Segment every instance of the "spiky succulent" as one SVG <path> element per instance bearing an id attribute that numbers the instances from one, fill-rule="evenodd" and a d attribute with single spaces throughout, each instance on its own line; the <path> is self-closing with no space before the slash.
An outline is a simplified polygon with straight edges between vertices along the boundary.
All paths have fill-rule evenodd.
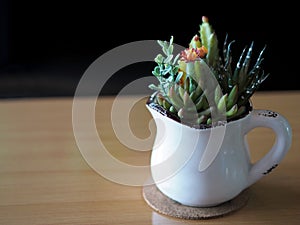
<path id="1" fill-rule="evenodd" d="M 253 46 L 253 41 L 248 49 L 246 46 L 238 59 L 235 68 L 233 65 L 232 52 L 231 47 L 234 41 L 228 43 L 226 35 L 223 47 L 223 57 L 219 56 L 218 40 L 215 32 L 209 23 L 207 17 L 202 17 L 202 24 L 200 24 L 199 36 L 195 35 L 189 44 L 189 47 L 175 57 L 173 54 L 173 36 L 169 42 L 159 40 L 158 43 L 160 45 L 165 56 L 158 54 L 154 61 L 158 64 L 151 73 L 160 81 L 158 85 L 151 84 L 149 87 L 155 91 L 155 95 L 153 101 L 172 115 L 180 120 L 190 124 L 204 124 L 209 125 L 220 120 L 234 120 L 249 110 L 249 102 L 250 98 L 269 74 L 265 74 L 261 66 L 263 60 L 262 55 L 265 49 L 262 49 L 254 65 L 250 68 Z"/>

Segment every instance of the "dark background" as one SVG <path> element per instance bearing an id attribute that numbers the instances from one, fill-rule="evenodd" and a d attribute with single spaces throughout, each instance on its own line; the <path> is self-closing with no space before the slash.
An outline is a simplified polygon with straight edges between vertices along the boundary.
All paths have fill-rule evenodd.
<path id="1" fill-rule="evenodd" d="M 66 96 L 72 96 L 81 77 L 90 64 L 100 56 L 113 48 L 133 41 L 144 40 L 168 40 L 172 34 L 177 44 L 187 46 L 192 36 L 198 32 L 202 15 L 207 15 L 218 36 L 221 45 L 227 32 L 230 40 L 236 40 L 234 47 L 234 55 L 239 56 L 243 47 L 254 41 L 254 50 L 259 51 L 266 45 L 264 68 L 266 73 L 270 73 L 269 77 L 262 85 L 258 91 L 275 90 L 298 90 L 300 87 L 297 82 L 297 72 L 299 40 L 296 36 L 297 20 L 295 14 L 282 15 L 280 10 L 256 9 L 249 12 L 229 13 L 224 9 L 222 14 L 206 14 L 206 10 L 191 7 L 191 2 L 187 8 L 181 5 L 165 6 L 146 2 L 130 7 L 126 2 L 124 6 L 117 2 L 111 2 L 111 5 L 103 5 L 99 2 L 85 1 L 74 2 L 62 1 L 18 1 L 0 0 L 0 98 L 23 97 Z M 103 89 L 101 94 L 116 94 L 124 85 L 146 74 L 150 74 L 155 64 L 150 62 L 131 65 L 117 72 L 110 81 Z"/>

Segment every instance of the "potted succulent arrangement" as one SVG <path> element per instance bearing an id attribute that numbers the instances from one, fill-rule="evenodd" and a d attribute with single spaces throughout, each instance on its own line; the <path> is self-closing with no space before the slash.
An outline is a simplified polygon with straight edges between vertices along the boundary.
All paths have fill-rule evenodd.
<path id="1" fill-rule="evenodd" d="M 207 17 L 203 16 L 199 32 L 193 36 L 187 48 L 182 51 L 177 56 L 173 55 L 174 48 L 173 37 L 168 41 L 157 40 L 162 49 L 162 54 L 158 54 L 155 59 L 156 65 L 152 73 L 158 79 L 158 84 L 152 84 L 148 87 L 154 91 L 146 103 L 147 107 L 155 121 L 157 128 L 156 136 L 151 157 L 151 171 L 154 182 L 159 191 L 169 198 L 185 206 L 202 207 L 218 206 L 236 197 L 244 190 L 268 173 L 277 166 L 289 149 L 291 142 L 291 129 L 287 120 L 279 113 L 268 110 L 257 110 L 251 103 L 251 97 L 270 74 L 264 72 L 262 64 L 265 48 L 263 48 L 253 62 L 253 42 L 242 51 L 238 59 L 234 59 L 232 55 L 232 48 L 234 41 L 229 42 L 227 35 L 220 52 L 218 39 L 216 33 L 210 24 Z M 275 132 L 277 139 L 269 153 L 256 163 L 252 164 L 247 143 L 245 137 L 250 130 L 260 126 L 271 128 Z"/>
<path id="2" fill-rule="evenodd" d="M 231 47 L 234 41 L 228 43 L 226 38 L 223 47 L 223 56 L 221 59 L 219 50 L 217 36 L 208 21 L 208 17 L 203 17 L 200 27 L 199 35 L 195 35 L 189 44 L 189 47 L 180 53 L 173 60 L 173 36 L 169 42 L 163 41 L 158 41 L 165 55 L 158 54 L 154 61 L 158 64 L 153 71 L 153 75 L 155 75 L 159 81 L 159 85 L 150 84 L 150 88 L 157 91 L 153 101 L 177 119 L 186 119 L 185 122 L 195 123 L 200 125 L 212 123 L 211 114 L 214 109 L 216 113 L 222 111 L 225 106 L 225 114 L 228 120 L 235 119 L 249 111 L 250 98 L 253 94 L 269 75 L 262 70 L 263 54 L 265 48 L 261 50 L 255 64 L 250 68 L 251 59 L 253 48 L 253 41 L 249 47 L 244 49 L 236 65 L 232 65 L 233 60 Z M 205 82 L 209 79 L 203 76 L 207 74 L 214 76 L 218 82 L 214 90 L 207 90 Z M 191 109 L 190 104 L 195 104 L 196 111 Z M 214 101 L 208 102 L 209 97 L 213 97 Z M 210 84 L 209 88 L 213 87 Z"/>

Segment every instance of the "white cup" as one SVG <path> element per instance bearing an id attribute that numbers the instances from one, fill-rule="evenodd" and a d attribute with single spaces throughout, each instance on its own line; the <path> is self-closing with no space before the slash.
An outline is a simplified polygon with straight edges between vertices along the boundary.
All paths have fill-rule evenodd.
<path id="1" fill-rule="evenodd" d="M 157 131 L 151 155 L 151 172 L 153 181 L 159 190 L 168 197 L 182 204 L 189 206 L 205 207 L 214 206 L 230 200 L 275 168 L 285 156 L 290 147 L 292 135 L 291 127 L 287 119 L 278 113 L 268 110 L 261 110 L 253 109 L 249 114 L 242 118 L 234 121 L 229 122 L 223 125 L 204 129 L 194 128 L 183 124 L 167 116 L 162 114 L 148 105 L 146 105 L 152 116 L 155 121 Z M 265 156 L 252 165 L 249 150 L 246 138 L 247 133 L 257 127 L 265 127 L 270 128 L 276 133 L 276 140 L 273 146 Z"/>

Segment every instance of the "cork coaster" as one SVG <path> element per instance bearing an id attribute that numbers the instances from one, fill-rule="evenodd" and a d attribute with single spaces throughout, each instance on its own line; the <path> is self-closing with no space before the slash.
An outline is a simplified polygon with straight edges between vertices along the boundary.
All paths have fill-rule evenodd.
<path id="1" fill-rule="evenodd" d="M 249 189 L 247 189 L 242 192 L 235 198 L 229 201 L 213 207 L 194 207 L 183 205 L 171 199 L 165 195 L 154 185 L 143 185 L 143 197 L 147 204 L 156 211 L 162 214 L 183 219 L 197 220 L 198 219 L 206 219 L 218 217 L 228 214 L 237 210 L 243 207 L 247 202 L 249 198 Z"/>

